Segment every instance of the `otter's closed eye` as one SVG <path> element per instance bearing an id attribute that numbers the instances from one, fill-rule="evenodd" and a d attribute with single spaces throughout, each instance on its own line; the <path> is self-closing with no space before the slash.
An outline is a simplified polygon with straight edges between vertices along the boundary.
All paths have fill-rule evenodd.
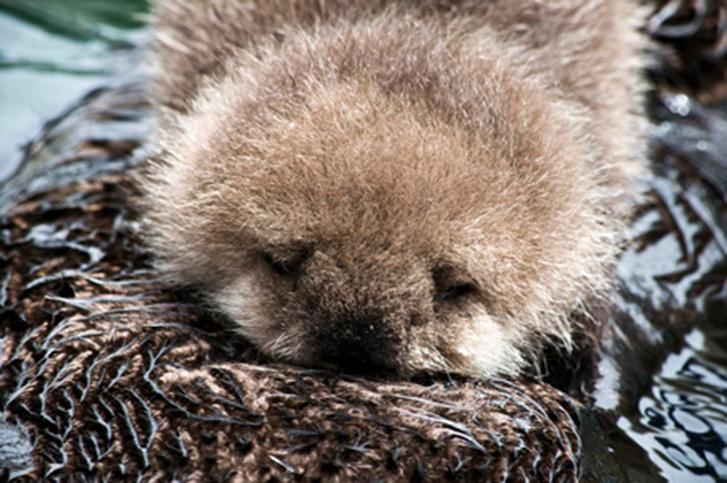
<path id="1" fill-rule="evenodd" d="M 444 291 L 440 293 L 440 299 L 447 301 L 451 301 L 462 298 L 465 296 L 472 294 L 476 291 L 476 287 L 471 283 L 462 283 L 448 286 Z"/>
<path id="2" fill-rule="evenodd" d="M 298 250 L 287 256 L 274 255 L 268 252 L 263 253 L 262 257 L 266 264 L 277 274 L 286 277 L 292 277 L 298 274 L 304 262 L 309 258 L 310 254 L 309 250 Z"/>
<path id="3" fill-rule="evenodd" d="M 477 292 L 478 288 L 473 282 L 462 280 L 462 277 L 457 275 L 452 268 L 439 268 L 434 270 L 432 275 L 435 288 L 435 298 L 441 301 L 452 302 L 473 294 Z"/>

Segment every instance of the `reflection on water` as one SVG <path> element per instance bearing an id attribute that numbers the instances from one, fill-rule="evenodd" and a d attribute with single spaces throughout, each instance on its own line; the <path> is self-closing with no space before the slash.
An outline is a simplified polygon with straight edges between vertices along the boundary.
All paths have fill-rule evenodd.
<path id="1" fill-rule="evenodd" d="M 145 0 L 116 0 L 107 2 L 95 0 L 0 0 L 0 114 L 0 180 L 5 178 L 14 170 L 21 158 L 23 144 L 39 131 L 43 123 L 58 114 L 74 100 L 93 87 L 102 84 L 106 73 L 112 65 L 117 52 L 135 39 L 143 22 L 140 14 L 145 10 Z"/>
<path id="2" fill-rule="evenodd" d="M 660 93 L 652 100 L 651 113 L 656 126 L 651 133 L 654 174 L 649 181 L 650 199 L 631 227 L 635 239 L 621 256 L 618 272 L 622 285 L 616 300 L 621 316 L 615 316 L 614 346 L 601 365 L 601 377 L 597 386 L 595 414 L 586 416 L 586 433 L 593 458 L 587 464 L 590 481 L 602 481 L 611 474 L 621 473 L 621 480 L 638 482 L 653 481 L 704 482 L 727 481 L 727 328 L 724 324 L 727 311 L 727 209 L 727 105 L 718 103 L 707 105 L 683 94 Z M 592 434 L 606 435 L 600 440 Z"/>
<path id="3" fill-rule="evenodd" d="M 619 426 L 648 453 L 649 457 L 669 481 L 683 481 L 706 482 L 727 480 L 727 329 L 707 331 L 694 330 L 686 337 L 685 346 L 679 353 L 669 356 L 655 376 L 649 393 L 642 396 L 638 406 L 638 414 L 631 417 L 623 416 L 618 421 Z"/>

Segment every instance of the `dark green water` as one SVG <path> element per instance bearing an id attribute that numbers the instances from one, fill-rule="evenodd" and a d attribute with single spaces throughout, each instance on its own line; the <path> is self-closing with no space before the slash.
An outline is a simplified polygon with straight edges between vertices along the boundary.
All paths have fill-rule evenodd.
<path id="1" fill-rule="evenodd" d="M 0 0 L 0 179 L 7 177 L 16 167 L 22 156 L 22 146 L 39 132 L 44 122 L 56 116 L 91 88 L 107 84 L 129 48 L 142 41 L 146 0 Z M 727 481 L 727 331 L 714 326 L 694 330 L 687 336 L 682 350 L 668 357 L 651 380 L 651 386 L 639 398 L 637 412 L 620 416 L 617 424 L 627 437 L 642 448 L 657 476 L 672 481 Z M 637 463 L 627 454 L 615 454 L 614 458 L 630 476 L 635 474 Z M 598 404 L 607 409 L 611 402 L 600 400 Z M 656 267 L 641 267 L 648 272 Z"/>
<path id="2" fill-rule="evenodd" d="M 95 86 L 103 84 L 108 72 L 113 69 L 116 60 L 128 46 L 139 40 L 147 0 L 0 0 L 0 179 L 7 177 L 16 167 L 22 156 L 22 146 L 38 132 L 44 122 L 57 115 L 73 101 Z"/>

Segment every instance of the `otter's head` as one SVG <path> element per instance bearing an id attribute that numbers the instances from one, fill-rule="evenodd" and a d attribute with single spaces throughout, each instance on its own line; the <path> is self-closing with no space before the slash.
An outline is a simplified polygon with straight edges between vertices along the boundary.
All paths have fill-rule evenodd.
<path id="1" fill-rule="evenodd" d="M 556 100 L 548 100 L 538 87 L 492 69 L 493 82 L 469 89 L 472 80 L 440 79 L 417 66 L 417 83 L 362 74 L 305 82 L 303 74 L 272 66 L 263 74 L 242 69 L 207 90 L 191 111 L 165 132 L 164 153 L 145 184 L 153 238 L 161 269 L 177 281 L 197 287 L 262 351 L 277 359 L 305 365 L 332 366 L 355 371 L 388 371 L 407 376 L 419 372 L 446 371 L 487 376 L 517 373 L 545 341 L 570 344 L 569 312 L 603 285 L 603 262 L 608 259 L 612 227 L 603 222 L 601 195 L 595 179 L 593 150 L 573 109 Z M 307 59 L 305 75 L 315 75 L 315 58 Z"/>

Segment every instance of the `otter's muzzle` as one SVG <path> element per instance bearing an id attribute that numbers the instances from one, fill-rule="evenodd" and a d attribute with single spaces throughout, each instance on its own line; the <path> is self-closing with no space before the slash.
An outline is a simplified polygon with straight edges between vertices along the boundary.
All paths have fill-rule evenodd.
<path id="1" fill-rule="evenodd" d="M 320 364 L 328 367 L 332 366 L 343 372 L 359 374 L 377 374 L 394 372 L 396 367 L 397 343 L 381 329 L 381 321 L 373 322 L 369 319 L 348 319 L 337 323 L 331 327 L 318 333 L 315 339 L 316 353 L 316 359 Z"/>

